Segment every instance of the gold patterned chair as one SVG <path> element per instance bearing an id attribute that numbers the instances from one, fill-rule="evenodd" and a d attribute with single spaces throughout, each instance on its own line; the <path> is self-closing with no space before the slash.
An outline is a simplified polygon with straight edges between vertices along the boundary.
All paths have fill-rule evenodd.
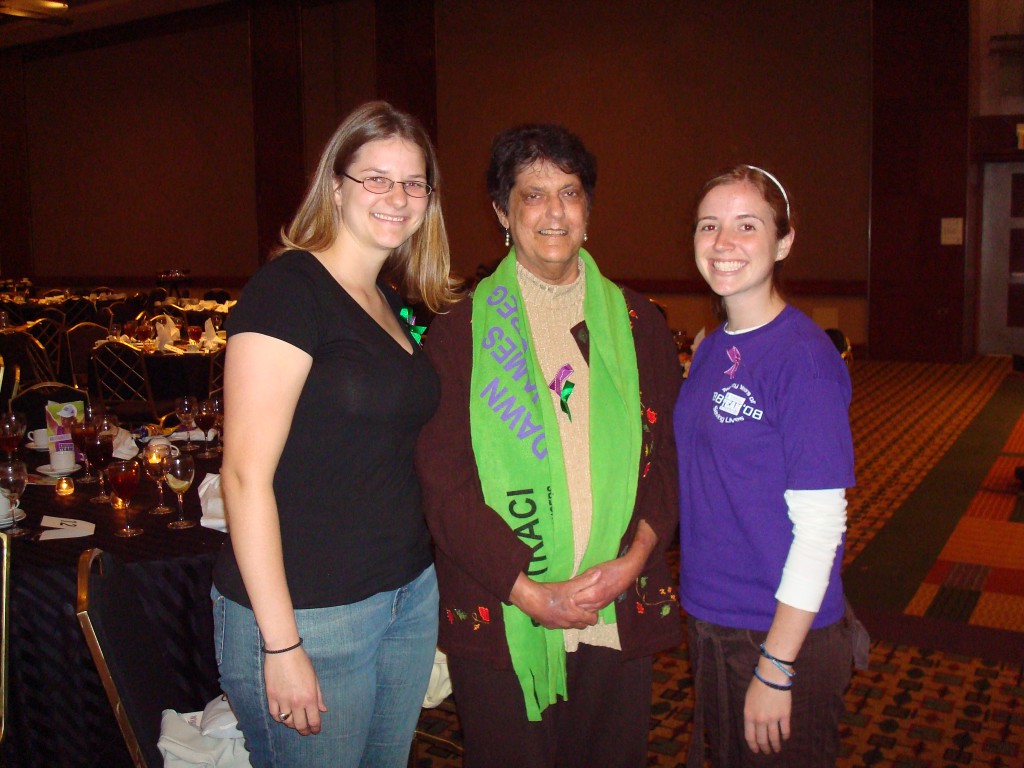
<path id="1" fill-rule="evenodd" d="M 94 377 L 93 391 L 105 410 L 115 413 L 124 424 L 158 423 L 161 417 L 169 408 L 159 409 L 154 399 L 144 356 L 141 350 L 121 341 L 108 341 L 93 350 L 91 359 Z"/>

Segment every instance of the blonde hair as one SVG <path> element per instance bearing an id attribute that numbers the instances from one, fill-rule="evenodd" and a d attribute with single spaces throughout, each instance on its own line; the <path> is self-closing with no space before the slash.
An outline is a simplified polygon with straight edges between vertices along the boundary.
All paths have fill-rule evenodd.
<path id="1" fill-rule="evenodd" d="M 272 256 L 290 249 L 318 251 L 327 249 L 337 237 L 340 220 L 334 197 L 335 185 L 358 151 L 369 142 L 397 137 L 416 145 L 423 153 L 428 184 L 433 186 L 422 225 L 405 243 L 393 250 L 384 266 L 383 273 L 394 281 L 405 298 L 414 303 L 423 303 L 430 311 L 437 312 L 456 299 L 457 281 L 450 275 L 450 254 L 440 199 L 440 172 L 435 151 L 424 128 L 414 117 L 382 101 L 365 103 L 345 118 L 326 145 L 308 189 L 292 221 L 281 233 L 282 246 Z"/>

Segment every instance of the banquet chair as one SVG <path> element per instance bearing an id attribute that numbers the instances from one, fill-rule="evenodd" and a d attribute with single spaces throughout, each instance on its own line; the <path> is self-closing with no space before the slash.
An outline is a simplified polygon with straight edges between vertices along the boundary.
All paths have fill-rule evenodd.
<path id="1" fill-rule="evenodd" d="M 224 388 L 224 373 L 226 354 L 226 345 L 222 345 L 210 355 L 209 392 L 209 398 L 219 397 L 223 398 Z"/>
<path id="2" fill-rule="evenodd" d="M 66 316 L 63 311 L 55 306 L 46 306 L 40 312 L 40 317 L 45 317 L 49 318 L 55 322 L 62 331 L 65 326 L 66 322 Z"/>
<path id="3" fill-rule="evenodd" d="M 195 705 L 175 680 L 170 660 L 164 652 L 159 633 L 146 613 L 132 574 L 123 562 L 96 547 L 85 551 L 79 556 L 77 578 L 77 614 L 85 639 L 132 760 L 137 768 L 158 768 L 164 761 L 157 746 L 163 709 L 190 711 Z"/>
<path id="4" fill-rule="evenodd" d="M 75 386 L 82 388 L 90 388 L 89 373 L 89 360 L 93 349 L 98 341 L 106 339 L 107 335 L 107 329 L 97 323 L 85 321 L 77 324 L 67 329 L 64 334 L 65 340 L 65 350 L 67 361 L 68 381 Z"/>
<path id="5" fill-rule="evenodd" d="M 221 304 L 225 303 L 231 299 L 231 294 L 225 289 L 217 288 L 208 290 L 204 293 L 203 298 L 205 300 L 212 300 Z"/>
<path id="6" fill-rule="evenodd" d="M 853 359 L 852 346 L 848 337 L 839 328 L 826 328 L 825 332 L 833 343 L 848 368 L 852 365 Z"/>
<path id="7" fill-rule="evenodd" d="M 27 432 L 47 427 L 44 408 L 49 402 L 64 403 L 80 401 L 87 405 L 90 401 L 88 393 L 84 390 L 56 381 L 38 383 L 21 390 L 11 400 L 11 409 L 26 415 Z"/>
<path id="8" fill-rule="evenodd" d="M 10 329 L 0 332 L 0 355 L 10 364 L 17 364 L 20 369 L 20 382 L 23 387 L 42 381 L 53 381 L 56 377 L 46 350 L 35 337 L 26 330 Z"/>
<path id="9" fill-rule="evenodd" d="M 62 333 L 62 325 L 46 315 L 26 325 L 26 329 L 44 348 L 49 359 L 53 374 L 60 370 L 62 346 L 61 341 Z"/>
<path id="10" fill-rule="evenodd" d="M 63 303 L 62 308 L 65 314 L 65 327 L 71 327 L 76 324 L 82 322 L 93 322 L 96 318 L 96 308 L 93 302 L 86 298 L 81 296 L 76 296 L 69 299 Z"/>
<path id="11" fill-rule="evenodd" d="M 134 425 L 159 422 L 160 413 L 154 400 L 144 356 L 140 349 L 119 341 L 107 341 L 92 352 L 93 393 L 106 410 L 114 413 L 123 422 Z"/>
<path id="12" fill-rule="evenodd" d="M 168 296 L 168 292 L 166 288 L 159 286 L 150 290 L 148 296 L 145 308 L 147 314 L 154 314 L 158 305 L 167 300 Z"/>
<path id="13" fill-rule="evenodd" d="M 20 369 L 18 365 L 14 364 L 6 364 L 3 358 L 0 356 L 0 408 L 8 408 L 12 397 L 17 394 L 20 386 Z"/>
<path id="14" fill-rule="evenodd" d="M 5 723 L 8 706 L 8 673 L 9 625 L 10 563 L 11 559 L 10 546 L 10 540 L 6 533 L 0 532 L 0 583 L 0 743 L 2 743 L 5 733 Z"/>

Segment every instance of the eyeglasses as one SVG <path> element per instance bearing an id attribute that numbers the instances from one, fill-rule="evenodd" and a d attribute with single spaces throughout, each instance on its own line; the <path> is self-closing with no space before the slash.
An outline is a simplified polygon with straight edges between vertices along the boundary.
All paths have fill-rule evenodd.
<path id="1" fill-rule="evenodd" d="M 397 182 L 388 178 L 379 176 L 365 178 L 361 180 L 346 173 L 341 174 L 347 178 L 361 184 L 368 191 L 375 194 L 384 194 L 390 192 L 396 183 L 401 185 L 408 196 L 418 198 L 425 198 L 432 193 L 433 187 L 425 182 L 413 181 Z"/>

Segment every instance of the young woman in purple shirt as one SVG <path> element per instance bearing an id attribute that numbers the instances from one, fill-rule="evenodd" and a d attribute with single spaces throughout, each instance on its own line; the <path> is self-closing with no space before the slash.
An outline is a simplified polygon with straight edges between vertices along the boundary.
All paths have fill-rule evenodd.
<path id="1" fill-rule="evenodd" d="M 778 179 L 762 169 L 742 164 L 712 179 L 703 187 L 695 218 L 694 244 L 697 267 L 715 294 L 725 322 L 700 344 L 674 412 L 680 471 L 681 602 L 688 615 L 689 640 L 696 681 L 697 710 L 690 765 L 702 765 L 705 727 L 715 766 L 834 766 L 844 692 L 850 680 L 854 621 L 847 617 L 839 572 L 846 520 L 845 488 L 854 485 L 854 460 L 848 417 L 851 389 L 848 371 L 828 337 L 807 316 L 785 302 L 777 281 L 795 238 L 788 196 Z"/>

